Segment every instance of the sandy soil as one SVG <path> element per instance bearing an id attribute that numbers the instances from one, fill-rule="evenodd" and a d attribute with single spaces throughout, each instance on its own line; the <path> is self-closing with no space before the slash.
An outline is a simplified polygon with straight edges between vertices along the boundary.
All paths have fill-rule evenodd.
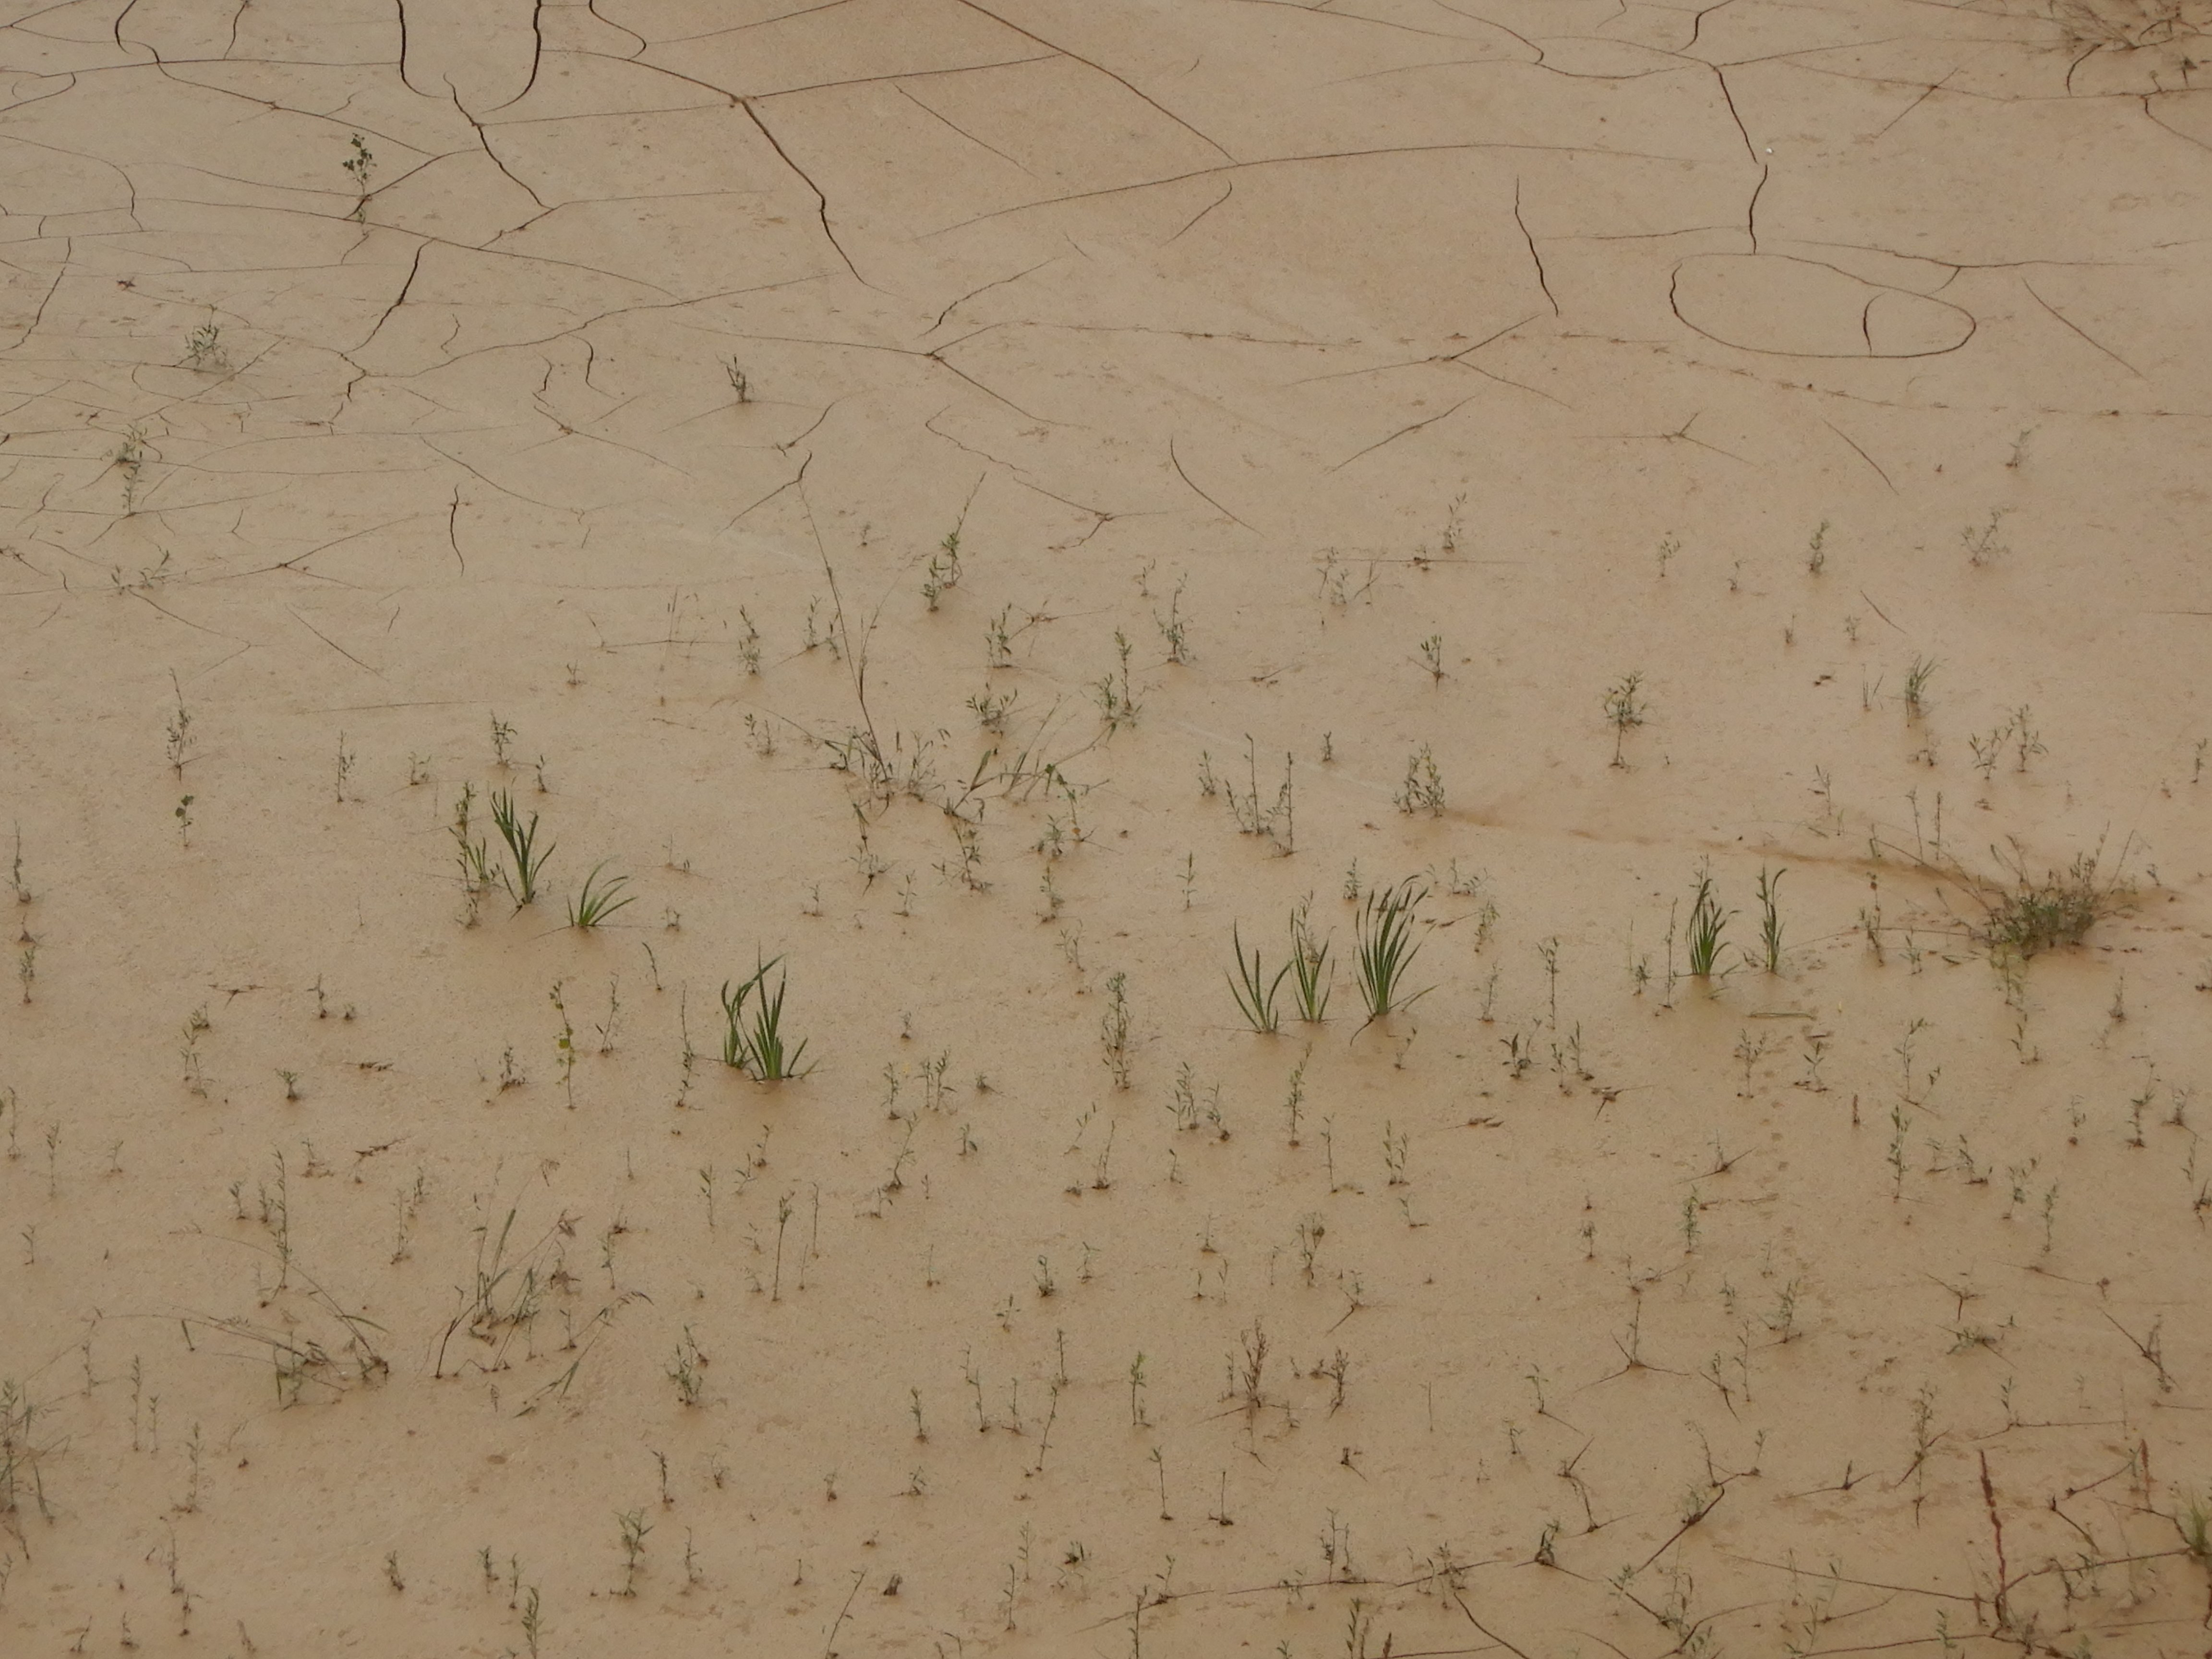
<path id="1" fill-rule="evenodd" d="M 1362 1656 L 2206 1653 L 2212 1458 L 2208 1049 L 2207 485 L 2212 15 L 2196 0 L 1684 5 L 1534 0 L 92 0 L 12 7 L 0 37 L 0 855 L 15 860 L 0 1050 L 0 1649 L 12 1654 Z M 2087 937 L 2028 956 L 1991 941 L 2023 898 L 2073 894 Z M 1394 893 L 1413 959 L 1373 1020 L 1358 962 Z M 1331 1000 L 1307 1021 L 1285 967 L 1300 908 Z M 1272 1034 L 1239 1012 L 1235 939 L 1277 990 Z M 532 903 L 494 806 L 538 823 Z M 780 985 L 783 1070 L 750 1024 Z M 1723 936 L 1693 960 L 1701 878 Z"/>

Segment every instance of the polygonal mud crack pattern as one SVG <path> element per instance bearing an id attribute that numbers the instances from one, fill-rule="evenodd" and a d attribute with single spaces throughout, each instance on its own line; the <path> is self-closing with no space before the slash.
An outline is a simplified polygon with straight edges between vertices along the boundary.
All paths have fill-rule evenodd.
<path id="1" fill-rule="evenodd" d="M 0 850 L 15 862 L 16 997 L 0 1004 L 0 1623 L 15 1650 L 292 1651 L 1302 1654 L 2198 1650 L 2205 1606 L 2205 1192 L 2191 1094 L 2205 1074 L 2203 434 L 2211 149 L 2201 0 L 1989 6 L 1059 0 L 90 1 L 12 8 L 0 41 Z M 1373 896 L 1421 887 L 1404 1006 L 1369 1021 L 1356 969 Z M 2016 931 L 2094 911 L 2084 943 L 1993 964 L 1989 901 Z M 793 1081 L 747 1020 L 781 981 Z M 1294 961 L 1333 988 L 1324 1021 L 1300 1018 Z M 532 902 L 494 805 L 544 863 Z"/>

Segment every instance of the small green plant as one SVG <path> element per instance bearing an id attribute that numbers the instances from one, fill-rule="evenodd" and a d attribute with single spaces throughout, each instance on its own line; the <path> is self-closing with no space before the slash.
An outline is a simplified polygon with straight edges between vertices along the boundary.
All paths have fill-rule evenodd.
<path id="1" fill-rule="evenodd" d="M 957 526 L 945 537 L 927 568 L 921 591 L 929 610 L 934 612 L 939 607 L 939 600 L 944 592 L 957 586 L 963 574 L 960 556 L 960 531 Z"/>
<path id="2" fill-rule="evenodd" d="M 1984 525 L 1963 526 L 1960 535 L 1971 564 L 1978 568 L 1986 565 L 2011 550 L 1996 539 L 2004 508 L 1992 509 Z"/>
<path id="3" fill-rule="evenodd" d="M 1690 972 L 1693 976 L 1710 979 L 1717 965 L 1728 921 L 1736 913 L 1721 908 L 1709 869 L 1699 872 L 1686 933 Z"/>
<path id="4" fill-rule="evenodd" d="M 1405 779 L 1393 800 L 1401 812 L 1410 815 L 1418 811 L 1425 811 L 1432 817 L 1440 817 L 1444 811 L 1445 795 L 1439 771 L 1429 745 L 1425 744 L 1407 758 Z"/>
<path id="5" fill-rule="evenodd" d="M 1248 958 L 1241 947 L 1241 935 L 1232 923 L 1232 939 L 1237 966 L 1230 981 L 1240 1010 L 1254 1031 L 1272 1036 L 1279 1030 L 1279 1017 L 1275 998 L 1283 981 L 1297 964 L 1297 958 L 1285 963 L 1270 980 L 1266 976 L 1257 947 Z"/>
<path id="6" fill-rule="evenodd" d="M 2200 1564 L 2212 1559 L 2212 1497 L 2192 1497 L 2185 1506 L 2172 1517 L 2188 1554 Z"/>
<path id="7" fill-rule="evenodd" d="M 513 857 L 513 869 L 502 866 L 500 876 L 519 908 L 535 901 L 539 877 L 556 843 L 550 843 L 540 852 L 535 846 L 539 815 L 532 811 L 526 824 L 514 804 L 510 790 L 495 791 L 489 799 L 495 823 Z"/>
<path id="8" fill-rule="evenodd" d="M 2101 848 L 2077 855 L 2064 871 L 2049 870 L 2040 876 L 2031 875 L 2017 843 L 1996 854 L 2002 874 L 1995 880 L 1972 883 L 1968 889 L 1984 912 L 1972 931 L 1976 940 L 1999 957 L 2020 962 L 2047 950 L 2080 944 L 2096 922 L 2124 908 L 2130 891 L 2120 877 L 2100 875 Z"/>
<path id="9" fill-rule="evenodd" d="M 1921 720 L 1926 713 L 1925 689 L 1929 680 L 1940 665 L 1936 659 L 1917 655 L 1908 669 L 1903 696 L 1909 720 Z"/>
<path id="10" fill-rule="evenodd" d="M 686 1407 L 696 1407 L 701 1398 L 704 1384 L 701 1371 L 705 1361 L 693 1335 L 692 1328 L 688 1325 L 684 1328 L 667 1374 L 676 1388 L 679 1403 Z"/>
<path id="11" fill-rule="evenodd" d="M 1786 872 L 1786 867 L 1770 872 L 1762 866 L 1758 880 L 1757 890 L 1761 912 L 1762 966 L 1767 974 L 1779 973 L 1783 953 L 1783 929 L 1778 915 L 1776 894 L 1779 881 Z"/>
<path id="12" fill-rule="evenodd" d="M 1439 683 L 1445 674 L 1442 659 L 1443 650 L 1443 636 L 1439 634 L 1433 634 L 1419 641 L 1419 648 L 1421 664 L 1431 676 L 1432 683 Z"/>
<path id="13" fill-rule="evenodd" d="M 749 376 L 734 356 L 723 361 L 722 365 L 727 380 L 739 404 L 747 404 L 751 400 Z"/>
<path id="14" fill-rule="evenodd" d="M 569 927 L 586 930 L 599 927 L 611 915 L 634 901 L 635 896 L 620 893 L 629 878 L 619 873 L 601 884 L 597 880 L 606 862 L 603 861 L 588 873 L 578 895 L 570 901 L 568 912 Z"/>
<path id="15" fill-rule="evenodd" d="M 1310 918 L 1310 896 L 1292 911 L 1290 925 L 1292 946 L 1291 969 L 1294 974 L 1295 997 L 1300 1019 L 1311 1024 L 1323 1022 L 1333 987 L 1333 972 L 1328 965 L 1329 940 L 1316 938 Z"/>
<path id="16" fill-rule="evenodd" d="M 1124 634 L 1117 629 L 1114 635 L 1119 664 L 1118 678 L 1113 672 L 1102 676 L 1093 685 L 1093 696 L 1098 702 L 1109 734 L 1124 726 L 1135 724 L 1139 712 L 1131 685 L 1129 666 L 1133 647 Z"/>
<path id="17" fill-rule="evenodd" d="M 1641 696 L 1644 678 L 1640 672 L 1630 672 L 1604 691 L 1602 702 L 1605 715 L 1615 732 L 1615 746 L 1611 763 L 1613 768 L 1626 769 L 1626 764 L 1622 749 L 1628 732 L 1644 724 L 1648 707 Z"/>
<path id="18" fill-rule="evenodd" d="M 1829 520 L 1822 520 L 1809 538 L 1807 550 L 1807 565 L 1809 574 L 1818 576 L 1824 571 L 1826 556 L 1825 547 L 1826 537 L 1831 526 Z"/>
<path id="19" fill-rule="evenodd" d="M 217 372 L 228 369 L 230 366 L 227 351 L 221 346 L 221 327 L 211 319 L 198 326 L 187 339 L 185 355 L 186 366 L 195 370 Z"/>
<path id="20" fill-rule="evenodd" d="M 1163 614 L 1155 606 L 1154 619 L 1166 647 L 1168 662 L 1179 665 L 1187 665 L 1192 659 L 1188 641 L 1188 620 L 1181 613 L 1180 604 L 1188 580 L 1187 577 L 1180 580 L 1170 597 L 1167 611 Z"/>
<path id="21" fill-rule="evenodd" d="M 617 1513 L 620 1542 L 625 1562 L 624 1581 L 617 1594 L 626 1598 L 635 1596 L 635 1581 L 645 1547 L 644 1540 L 653 1528 L 645 1521 L 641 1509 Z"/>
<path id="22" fill-rule="evenodd" d="M 1117 971 L 1107 981 L 1108 1006 L 1101 1019 L 1101 1036 L 1103 1060 L 1114 1079 L 1116 1089 L 1125 1090 L 1130 1086 L 1131 1057 L 1129 1051 L 1132 1020 L 1126 992 L 1127 973 Z"/>
<path id="23" fill-rule="evenodd" d="M 1370 890 L 1364 900 L 1358 920 L 1358 979 L 1370 1023 L 1408 1006 L 1426 990 L 1406 995 L 1403 976 L 1422 944 L 1412 935 L 1428 890 L 1409 877 L 1390 889 Z"/>
<path id="24" fill-rule="evenodd" d="M 361 132 L 356 131 L 350 134 L 349 141 L 352 154 L 340 164 L 356 182 L 358 198 L 352 216 L 358 220 L 363 216 L 368 187 L 368 180 L 375 159 Z"/>
<path id="25" fill-rule="evenodd" d="M 124 510 L 127 515 L 134 512 L 137 495 L 146 457 L 144 427 L 135 423 L 128 428 L 114 457 L 114 463 L 122 473 L 125 480 Z"/>
<path id="26" fill-rule="evenodd" d="M 808 1043 L 805 1038 L 792 1046 L 781 1026 L 787 975 L 781 971 L 773 991 L 766 984 L 766 975 L 783 961 L 781 957 L 760 963 L 754 975 L 734 985 L 726 981 L 720 995 L 726 1019 L 721 1054 L 724 1065 L 746 1072 L 758 1082 L 778 1082 L 804 1076 L 811 1067 L 801 1068 L 800 1062 Z"/>

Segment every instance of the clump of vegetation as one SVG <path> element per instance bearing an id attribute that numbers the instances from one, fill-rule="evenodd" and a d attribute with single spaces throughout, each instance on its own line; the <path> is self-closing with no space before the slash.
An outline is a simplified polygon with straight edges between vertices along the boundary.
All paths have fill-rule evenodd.
<path id="1" fill-rule="evenodd" d="M 2002 872 L 1996 878 L 1970 881 L 1967 888 L 1983 913 L 1971 930 L 1977 941 L 2001 957 L 2021 961 L 2050 949 L 2081 944 L 2096 923 L 2124 908 L 2133 891 L 2117 871 L 2101 873 L 2103 846 L 2075 856 L 2066 868 L 2033 874 L 2017 842 L 1995 854 Z"/>

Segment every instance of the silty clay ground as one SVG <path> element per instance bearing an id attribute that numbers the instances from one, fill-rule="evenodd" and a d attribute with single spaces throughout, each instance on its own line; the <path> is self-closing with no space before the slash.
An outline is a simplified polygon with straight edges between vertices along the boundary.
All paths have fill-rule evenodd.
<path id="1" fill-rule="evenodd" d="M 95 0 L 15 8 L 1 39 L 1 852 L 15 861 L 0 1042 L 0 1645 L 12 1654 L 1566 1656 L 2204 1652 L 2212 1386 L 2208 1238 L 2205 444 L 2212 111 L 2198 0 L 1821 4 L 1227 0 Z M 1395 936 L 1395 986 L 1360 975 Z"/>

